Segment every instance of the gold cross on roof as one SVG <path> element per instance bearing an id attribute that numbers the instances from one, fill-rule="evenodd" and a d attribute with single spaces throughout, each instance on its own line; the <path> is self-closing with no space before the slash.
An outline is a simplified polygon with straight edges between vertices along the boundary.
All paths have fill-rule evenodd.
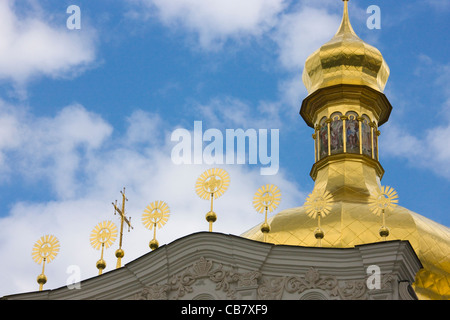
<path id="1" fill-rule="evenodd" d="M 114 207 L 114 214 L 119 213 L 121 221 L 120 227 L 119 248 L 120 249 L 116 250 L 117 264 L 116 268 L 120 268 L 121 266 L 121 259 L 124 255 L 124 251 L 122 249 L 122 245 L 123 231 L 124 221 L 128 226 L 128 231 L 130 231 L 130 227 L 132 230 L 133 228 L 131 225 L 131 217 L 129 220 L 125 215 L 125 202 L 129 200 L 125 197 L 125 188 L 122 189 L 124 190 L 120 192 L 122 195 L 122 203 L 121 210 L 117 205 L 117 199 L 116 201 L 112 203 Z"/>

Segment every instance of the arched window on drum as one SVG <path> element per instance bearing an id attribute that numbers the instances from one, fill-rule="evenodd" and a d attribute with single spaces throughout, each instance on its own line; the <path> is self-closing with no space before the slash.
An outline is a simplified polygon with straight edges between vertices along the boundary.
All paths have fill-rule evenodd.
<path id="1" fill-rule="evenodd" d="M 343 153 L 343 125 L 342 114 L 338 112 L 333 114 L 332 114 L 331 118 L 330 127 L 330 148 L 332 156 L 334 154 Z"/>
<path id="2" fill-rule="evenodd" d="M 327 121 L 326 117 L 323 117 L 319 123 L 319 160 L 324 158 L 324 157 L 328 156 L 328 128 Z"/>
<path id="3" fill-rule="evenodd" d="M 378 160 L 379 155 L 378 154 L 378 136 L 380 133 L 377 128 L 375 123 L 373 123 L 373 130 L 372 134 L 373 142 L 373 159 Z"/>
<path id="4" fill-rule="evenodd" d="M 361 136 L 362 146 L 362 153 L 367 156 L 372 157 L 372 137 L 371 132 L 370 119 L 365 115 L 363 115 L 361 123 L 361 129 L 362 138 Z"/>
<path id="5" fill-rule="evenodd" d="M 349 112 L 346 114 L 347 118 L 345 122 L 346 130 L 346 152 L 359 154 L 360 152 L 360 134 L 359 127 L 358 114 L 355 112 Z"/>

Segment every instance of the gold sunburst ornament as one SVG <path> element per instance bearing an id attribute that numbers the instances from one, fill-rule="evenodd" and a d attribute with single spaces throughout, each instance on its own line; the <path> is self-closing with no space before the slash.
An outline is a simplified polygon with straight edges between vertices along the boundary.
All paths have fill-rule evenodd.
<path id="1" fill-rule="evenodd" d="M 255 209 L 258 213 L 265 213 L 265 218 L 264 222 L 261 227 L 261 231 L 264 236 L 264 242 L 268 241 L 267 240 L 267 235 L 270 231 L 270 226 L 267 222 L 267 215 L 268 211 L 271 212 L 277 208 L 281 200 L 281 192 L 277 186 L 271 184 L 267 184 L 260 187 L 255 194 L 253 200 L 253 205 Z"/>
<path id="2" fill-rule="evenodd" d="M 319 240 L 318 241 L 319 246 L 321 246 L 321 241 L 324 237 L 324 232 L 321 228 L 321 218 L 326 216 L 330 213 L 332 206 L 333 198 L 330 192 L 324 191 L 315 190 L 308 196 L 306 200 L 304 205 L 306 209 L 308 216 L 314 219 L 318 218 L 318 227 L 315 229 L 314 234 L 315 238 Z"/>
<path id="3" fill-rule="evenodd" d="M 229 185 L 230 181 L 228 173 L 225 170 L 217 168 L 211 168 L 201 174 L 196 183 L 195 187 L 196 191 L 200 198 L 207 200 L 210 199 L 211 201 L 211 207 L 210 211 L 206 215 L 206 219 L 209 224 L 209 231 L 212 232 L 212 224 L 217 220 L 217 216 L 213 209 L 213 199 L 216 199 L 222 195 L 227 189 Z"/>
<path id="4" fill-rule="evenodd" d="M 378 216 L 382 215 L 382 225 L 379 231 L 380 236 L 385 240 L 389 233 L 389 229 L 385 223 L 385 214 L 396 207 L 398 202 L 398 195 L 396 191 L 392 187 L 386 186 L 381 186 L 380 190 L 379 190 L 374 194 L 370 196 L 369 201 L 369 207 L 373 213 Z"/>
<path id="5" fill-rule="evenodd" d="M 103 259 L 104 248 L 108 248 L 115 242 L 118 233 L 116 225 L 110 221 L 105 221 L 98 223 L 94 228 L 91 233 L 90 240 L 91 246 L 98 251 L 101 247 L 101 255 L 100 260 L 97 261 L 96 266 L 99 270 L 99 275 L 101 275 L 104 268 L 106 268 L 106 263 Z"/>
<path id="6" fill-rule="evenodd" d="M 37 277 L 37 281 L 39 285 L 39 291 L 42 291 L 43 285 L 47 282 L 47 278 L 44 273 L 45 269 L 45 262 L 50 263 L 57 255 L 59 251 L 60 247 L 59 240 L 55 236 L 51 235 L 45 235 L 40 238 L 34 245 L 32 251 L 32 257 L 34 261 L 38 264 L 42 264 L 42 270 L 41 274 Z"/>
<path id="7" fill-rule="evenodd" d="M 159 247 L 159 243 L 156 239 L 156 228 L 160 229 L 162 227 L 166 224 L 169 218 L 170 209 L 167 204 L 163 201 L 155 201 L 146 207 L 142 216 L 142 222 L 146 228 L 150 230 L 154 229 L 154 235 L 152 240 L 150 241 L 149 246 L 152 251 Z"/>

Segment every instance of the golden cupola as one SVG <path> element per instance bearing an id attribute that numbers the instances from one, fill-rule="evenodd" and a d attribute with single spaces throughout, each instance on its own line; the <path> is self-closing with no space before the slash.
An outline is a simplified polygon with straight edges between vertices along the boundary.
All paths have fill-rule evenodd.
<path id="1" fill-rule="evenodd" d="M 321 233 L 317 233 L 318 221 L 312 218 L 310 207 L 306 203 L 302 206 L 281 211 L 267 220 L 271 232 L 263 234 L 259 224 L 241 235 L 246 238 L 275 244 L 305 246 L 340 247 L 352 247 L 356 245 L 388 240 L 409 240 L 424 267 L 417 273 L 413 287 L 419 299 L 450 299 L 450 229 L 425 217 L 398 205 L 382 215 L 374 214 L 373 200 L 384 188 L 381 183 L 384 171 L 379 161 L 378 128 L 389 119 L 392 108 L 383 91 L 389 75 L 389 69 L 380 52 L 375 48 L 363 42 L 355 33 L 349 21 L 347 0 L 344 0 L 344 11 L 341 25 L 335 36 L 307 59 L 303 74 L 303 81 L 309 93 L 302 103 L 300 114 L 307 124 L 314 129 L 314 163 L 310 174 L 315 183 L 312 194 L 330 195 L 331 202 L 322 205 L 327 211 L 319 220 Z"/>
<path id="2" fill-rule="evenodd" d="M 311 93 L 321 88 L 327 87 L 338 84 L 350 84 L 365 85 L 378 91 L 383 92 L 389 76 L 389 69 L 382 55 L 378 49 L 366 43 L 359 38 L 354 31 L 349 21 L 347 4 L 345 4 L 344 12 L 342 21 L 338 31 L 332 39 L 307 58 L 303 74 L 303 81 L 309 93 Z"/>

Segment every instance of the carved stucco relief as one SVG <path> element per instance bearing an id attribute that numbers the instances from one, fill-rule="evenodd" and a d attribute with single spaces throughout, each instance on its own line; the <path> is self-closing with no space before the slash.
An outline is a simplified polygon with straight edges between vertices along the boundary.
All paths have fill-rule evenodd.
<path id="1" fill-rule="evenodd" d="M 316 295 L 329 299 L 345 300 L 364 299 L 369 299 L 369 290 L 366 284 L 366 278 L 358 280 L 347 280 L 343 281 L 332 275 L 321 275 L 318 270 L 312 267 L 303 275 L 272 276 L 263 274 L 257 270 L 246 272 L 238 272 L 236 267 L 224 265 L 202 257 L 183 271 L 173 275 L 163 284 L 159 283 L 146 286 L 133 298 L 140 300 L 149 300 L 184 299 L 186 295 L 194 292 L 199 280 L 209 284 L 218 292 L 224 293 L 227 299 L 240 299 L 239 292 L 243 290 L 255 290 L 254 298 L 260 300 L 299 299 L 307 292 L 314 291 Z M 390 274 L 382 277 L 382 290 L 389 290 L 394 279 Z"/>

